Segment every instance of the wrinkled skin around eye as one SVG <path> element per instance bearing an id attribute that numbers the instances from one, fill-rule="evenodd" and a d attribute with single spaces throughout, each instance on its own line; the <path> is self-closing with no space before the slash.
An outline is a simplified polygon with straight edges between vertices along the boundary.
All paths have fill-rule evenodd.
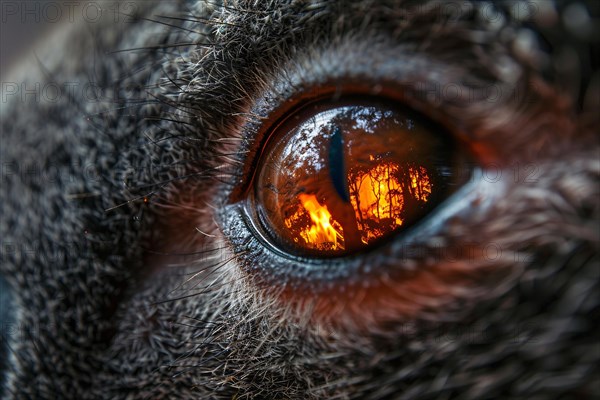
<path id="1" fill-rule="evenodd" d="M 1 381 L 4 398 L 105 398 L 109 399 L 188 398 L 421 398 L 590 398 L 598 396 L 598 222 L 598 54 L 588 10 L 597 12 L 595 2 L 530 2 L 530 11 L 461 1 L 459 10 L 440 0 L 417 4 L 408 1 L 372 2 L 210 2 L 183 0 L 168 2 L 133 2 L 122 13 L 128 21 L 102 17 L 94 24 L 84 19 L 58 26 L 53 37 L 35 50 L 39 62 L 27 58 L 12 71 L 2 71 L 0 225 L 3 304 Z M 488 173 L 478 185 L 489 195 L 449 218 L 418 248 L 408 248 L 401 258 L 395 248 L 371 254 L 365 263 L 390 266 L 389 273 L 361 270 L 360 285 L 344 286 L 351 276 L 314 291 L 310 283 L 296 291 L 284 288 L 288 267 L 253 239 L 246 226 L 227 210 L 228 196 L 243 183 L 245 162 L 252 154 L 252 136 L 270 108 L 312 84 L 350 77 L 369 81 L 384 77 L 408 86 L 404 99 L 435 120 L 460 130 Z M 60 99 L 41 91 L 51 81 L 64 90 Z M 39 96 L 21 96 L 21 82 L 34 91 L 40 82 Z M 276 265 L 282 272 L 267 280 L 262 267 Z"/>

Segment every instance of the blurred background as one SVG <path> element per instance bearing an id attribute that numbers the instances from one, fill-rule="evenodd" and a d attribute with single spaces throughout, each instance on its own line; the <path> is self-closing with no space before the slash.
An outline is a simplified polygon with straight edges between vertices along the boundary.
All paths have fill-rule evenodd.
<path id="1" fill-rule="evenodd" d="M 4 76 L 10 66 L 14 64 L 18 59 L 29 51 L 31 46 L 37 39 L 41 37 L 53 27 L 60 23 L 66 17 L 58 18 L 56 22 L 50 22 L 54 17 L 56 8 L 49 6 L 45 8 L 49 18 L 42 18 L 42 10 L 47 3 L 60 4 L 55 1 L 49 0 L 0 0 L 0 76 Z"/>

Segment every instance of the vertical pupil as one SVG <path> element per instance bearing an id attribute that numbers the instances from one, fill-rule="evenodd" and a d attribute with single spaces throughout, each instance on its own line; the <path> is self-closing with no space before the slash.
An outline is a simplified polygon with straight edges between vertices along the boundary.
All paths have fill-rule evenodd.
<path id="1" fill-rule="evenodd" d="M 332 182 L 338 194 L 344 202 L 350 202 L 350 197 L 348 187 L 344 156 L 342 134 L 340 128 L 334 125 L 329 147 L 329 169 Z"/>
<path id="2" fill-rule="evenodd" d="M 335 105 L 319 104 L 306 108 L 279 126 L 272 135 L 255 182 L 255 201 L 263 225 L 273 240 L 286 250 L 300 254 L 332 256 L 356 252 L 418 220 L 445 186 L 449 161 L 444 156 L 449 153 L 445 135 L 433 131 L 415 115 L 384 103 L 354 101 Z"/>

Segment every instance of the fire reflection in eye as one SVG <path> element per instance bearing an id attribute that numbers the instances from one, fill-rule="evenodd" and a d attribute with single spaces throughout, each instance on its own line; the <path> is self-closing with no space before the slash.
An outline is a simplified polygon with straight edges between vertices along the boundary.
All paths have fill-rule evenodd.
<path id="1" fill-rule="evenodd" d="M 253 199 L 262 223 L 270 237 L 284 250 L 302 255 L 335 256 L 356 252 L 415 223 L 445 194 L 453 174 L 452 163 L 446 156 L 450 147 L 446 136 L 437 132 L 412 113 L 387 103 L 355 102 L 343 104 L 318 104 L 281 124 L 273 134 L 266 149 L 264 158 L 259 162 Z"/>
<path id="2" fill-rule="evenodd" d="M 376 165 L 367 171 L 356 171 L 348 175 L 348 184 L 351 204 L 355 214 L 355 224 L 362 243 L 367 244 L 386 235 L 402 225 L 405 218 L 404 208 L 417 206 L 428 201 L 432 186 L 425 167 L 408 168 L 408 171 L 402 171 L 398 165 L 389 162 Z M 318 250 L 345 250 L 344 230 L 341 224 L 333 218 L 326 205 L 322 205 L 314 194 L 302 194 L 298 195 L 295 213 L 285 219 L 285 226 L 289 229 L 295 243 L 302 241 L 306 247 Z M 310 220 L 310 226 L 305 224 Z"/>
<path id="3" fill-rule="evenodd" d="M 318 201 L 315 195 L 300 194 L 298 197 L 299 203 L 294 217 L 286 219 L 286 225 L 292 232 L 296 243 L 301 237 L 307 245 L 313 248 L 321 250 L 344 250 L 343 229 L 339 223 L 333 219 L 326 206 L 321 205 Z M 301 224 L 294 224 L 294 220 L 298 221 L 302 219 L 298 217 L 303 213 L 308 214 L 311 222 L 310 226 L 306 227 Z"/>

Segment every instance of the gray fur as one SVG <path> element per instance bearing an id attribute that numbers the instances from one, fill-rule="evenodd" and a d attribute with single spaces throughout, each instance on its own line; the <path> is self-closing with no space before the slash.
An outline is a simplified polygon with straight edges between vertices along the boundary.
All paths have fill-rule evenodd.
<path id="1" fill-rule="evenodd" d="M 128 23 L 70 24 L 37 53 L 41 63 L 26 62 L 2 82 L 92 82 L 103 91 L 96 102 L 79 90 L 57 102 L 15 99 L 2 104 L 2 143 L 0 154 L 3 170 L 0 204 L 3 253 L 0 270 L 12 290 L 19 334 L 4 336 L 11 351 L 3 387 L 6 398 L 141 399 L 240 398 L 421 398 L 590 398 L 600 395 L 598 376 L 598 274 L 599 214 L 597 116 L 598 77 L 586 65 L 585 53 L 598 55 L 597 47 L 567 30 L 549 7 L 540 7 L 533 22 L 505 16 L 503 23 L 490 23 L 475 12 L 482 2 L 459 20 L 415 2 L 258 1 L 213 3 L 182 0 L 162 3 L 141 2 L 137 8 L 142 17 Z M 385 80 L 459 83 L 476 91 L 492 84 L 521 93 L 490 102 L 483 98 L 459 98 L 436 103 L 415 92 L 407 101 L 451 125 L 463 127 L 469 141 L 484 141 L 496 150 L 504 178 L 485 188 L 489 200 L 454 217 L 406 258 L 394 247 L 368 261 L 380 269 L 358 286 L 351 278 L 333 281 L 353 294 L 346 295 L 308 278 L 304 296 L 281 297 L 294 283 L 268 277 L 268 266 L 252 265 L 263 249 L 244 247 L 249 232 L 238 229 L 240 221 L 226 205 L 226 197 L 240 181 L 239 162 L 253 146 L 248 134 L 258 129 L 262 115 L 295 91 L 328 79 L 359 78 L 369 74 Z M 539 26 L 556 51 L 528 48 L 525 23 Z M 475 242 L 476 255 L 450 260 L 433 257 L 434 250 L 464 246 Z M 565 84 L 574 72 L 565 66 L 564 47 L 580 55 L 581 85 Z M 392 285 L 391 297 L 356 302 L 385 280 Z M 511 165 L 535 165 L 535 179 L 513 179 Z M 501 257 L 487 258 L 477 251 L 490 242 L 502 249 Z M 410 282 L 421 271 L 425 282 L 443 290 L 436 294 Z M 35 175 L 9 173 L 16 168 L 54 172 Z"/>

